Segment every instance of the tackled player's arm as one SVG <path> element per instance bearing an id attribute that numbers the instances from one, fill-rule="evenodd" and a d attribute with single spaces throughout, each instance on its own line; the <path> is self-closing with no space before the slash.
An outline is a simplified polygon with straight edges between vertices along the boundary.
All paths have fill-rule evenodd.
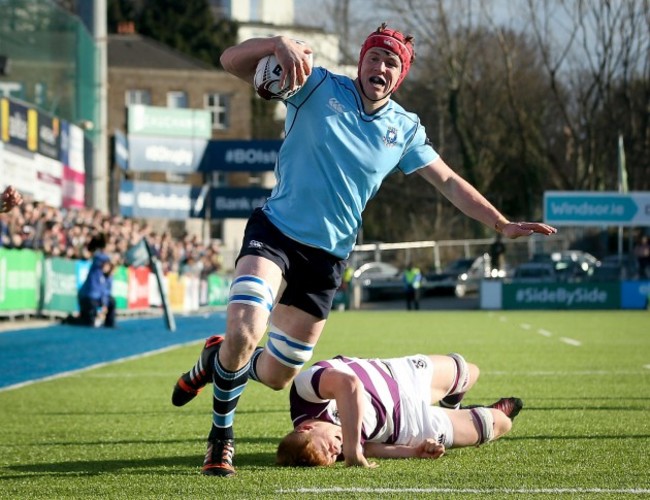
<path id="1" fill-rule="evenodd" d="M 375 465 L 368 462 L 364 456 L 361 441 L 361 435 L 364 407 L 364 390 L 363 385 L 356 375 L 332 368 L 328 368 L 323 371 L 319 385 L 319 392 L 323 398 L 336 400 L 343 437 L 343 452 L 347 466 L 375 467 Z"/>
<path id="2" fill-rule="evenodd" d="M 364 448 L 366 457 L 383 458 L 423 458 L 436 459 L 441 457 L 445 451 L 445 446 L 431 439 L 428 439 L 416 446 L 387 444 L 382 443 L 366 442 Z"/>

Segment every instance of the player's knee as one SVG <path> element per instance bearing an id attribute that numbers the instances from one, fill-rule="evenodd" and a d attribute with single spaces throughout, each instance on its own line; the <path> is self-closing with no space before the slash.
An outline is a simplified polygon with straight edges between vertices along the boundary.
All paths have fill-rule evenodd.
<path id="1" fill-rule="evenodd" d="M 460 394 L 466 392 L 471 386 L 476 379 L 472 379 L 471 368 L 473 365 L 478 371 L 478 367 L 472 364 L 466 362 L 463 356 L 457 353 L 451 353 L 447 355 L 453 359 L 456 365 L 456 376 L 454 381 L 448 392 L 448 395 Z"/>
<path id="2" fill-rule="evenodd" d="M 221 349 L 226 355 L 232 357 L 236 355 L 242 358 L 250 358 L 253 354 L 258 344 L 258 338 L 262 336 L 263 332 L 256 332 L 251 328 L 243 328 L 242 325 L 238 325 L 239 327 L 237 330 L 229 329 L 226 336 L 226 343 Z"/>

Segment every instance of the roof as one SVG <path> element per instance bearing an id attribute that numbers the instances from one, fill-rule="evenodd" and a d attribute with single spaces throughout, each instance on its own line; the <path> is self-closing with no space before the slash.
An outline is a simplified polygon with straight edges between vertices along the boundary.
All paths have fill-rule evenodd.
<path id="1" fill-rule="evenodd" d="M 208 71 L 218 69 L 197 59 L 180 52 L 152 39 L 136 34 L 121 35 L 108 35 L 108 47 L 107 51 L 108 67 L 114 67 L 148 69 L 195 70 L 201 70 Z"/>

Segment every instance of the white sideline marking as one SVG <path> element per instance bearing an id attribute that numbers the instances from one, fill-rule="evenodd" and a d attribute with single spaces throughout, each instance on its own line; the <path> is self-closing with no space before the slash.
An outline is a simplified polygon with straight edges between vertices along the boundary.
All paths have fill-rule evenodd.
<path id="1" fill-rule="evenodd" d="M 538 329 L 538 333 L 546 337 L 551 337 L 552 335 L 552 333 L 544 329 Z"/>
<path id="2" fill-rule="evenodd" d="M 627 494 L 644 495 L 650 493 L 650 489 L 635 488 L 623 489 L 589 488 L 532 488 L 528 489 L 492 488 L 357 488 L 351 488 L 334 487 L 330 488 L 310 488 L 280 489 L 276 491 L 281 494 L 304 493 L 371 493 L 375 494 L 390 493 L 440 493 L 491 494 L 499 493 L 504 494 L 577 494 L 596 493 L 609 494 Z"/>
<path id="3" fill-rule="evenodd" d="M 580 346 L 583 344 L 579 341 L 574 339 L 563 337 L 561 337 L 560 340 L 561 341 L 569 345 L 576 346 Z"/>
<path id="4" fill-rule="evenodd" d="M 480 372 L 485 375 L 496 376 L 505 376 L 509 377 L 516 376 L 524 377 L 528 376 L 532 376 L 536 377 L 543 376 L 555 377 L 560 376 L 595 376 L 630 375 L 637 375 L 644 372 L 637 370 L 596 370 L 574 371 L 498 371 L 488 371 Z M 650 368 L 649 366 L 645 368 Z"/>
<path id="5" fill-rule="evenodd" d="M 650 364 L 646 365 L 643 366 L 645 367 L 643 368 L 650 369 Z"/>
<path id="6" fill-rule="evenodd" d="M 66 377 L 76 374 L 102 367 L 151 356 L 186 346 L 193 345 L 200 342 L 204 342 L 204 340 L 197 340 L 181 344 L 177 344 L 145 353 L 134 355 L 106 362 L 99 363 L 82 368 L 59 373 L 45 377 L 31 380 L 8 386 L 0 388 L 0 392 L 2 392 L 31 385 L 35 383 L 48 381 Z"/>
<path id="7" fill-rule="evenodd" d="M 525 330 L 529 330 L 531 329 L 531 325 L 524 323 L 519 325 L 521 326 L 520 327 Z"/>
<path id="8" fill-rule="evenodd" d="M 505 316 L 500 316 L 499 319 L 499 321 L 503 322 L 507 322 L 507 317 Z"/>

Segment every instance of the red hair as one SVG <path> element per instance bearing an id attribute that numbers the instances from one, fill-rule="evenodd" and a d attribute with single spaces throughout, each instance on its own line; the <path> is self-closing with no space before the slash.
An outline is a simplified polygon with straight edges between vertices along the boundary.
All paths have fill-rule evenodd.
<path id="1" fill-rule="evenodd" d="M 316 449 L 312 442 L 311 435 L 305 432 L 299 432 L 293 431 L 284 437 L 279 444 L 276 455 L 276 464 L 283 466 L 296 466 L 305 467 L 324 466 L 328 465 L 328 460 L 322 453 Z"/>

